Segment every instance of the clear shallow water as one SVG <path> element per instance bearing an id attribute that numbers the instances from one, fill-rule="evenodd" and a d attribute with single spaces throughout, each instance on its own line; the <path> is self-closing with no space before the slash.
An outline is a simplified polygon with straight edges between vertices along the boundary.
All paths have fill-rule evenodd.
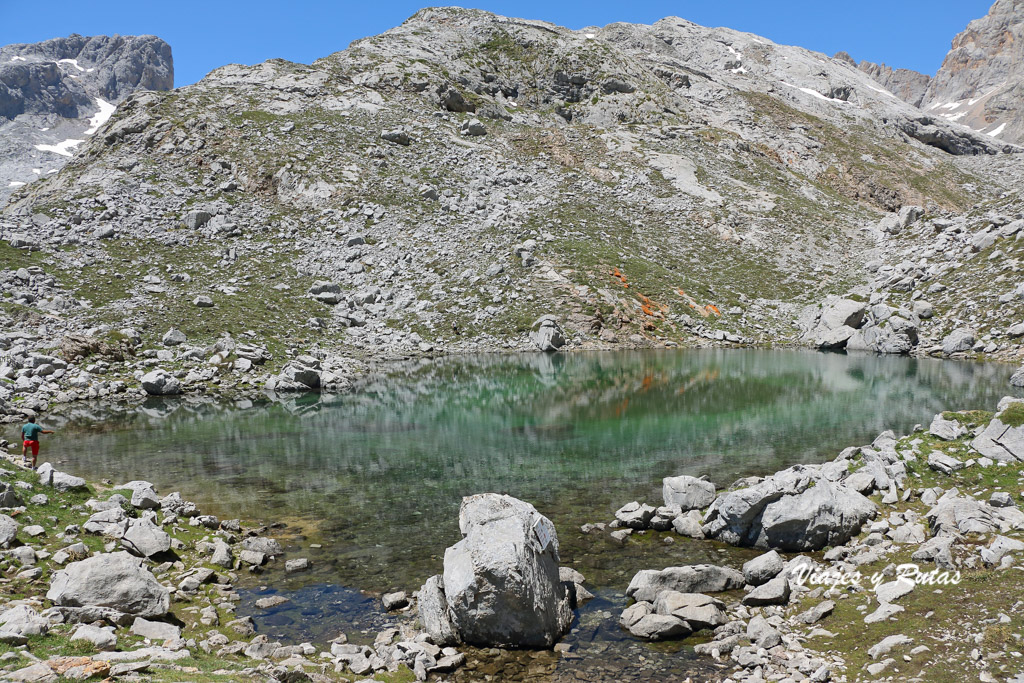
<path id="1" fill-rule="evenodd" d="M 365 380 L 354 393 L 338 397 L 302 396 L 281 402 L 219 403 L 200 399 L 154 400 L 128 413 L 103 405 L 79 405 L 49 420 L 61 428 L 45 447 L 64 469 L 90 478 L 150 479 L 164 492 L 178 490 L 218 516 L 287 523 L 293 550 L 314 560 L 314 573 L 264 580 L 294 600 L 275 611 L 265 631 L 329 638 L 353 622 L 359 601 L 337 587 L 362 590 L 416 589 L 427 576 L 440 571 L 444 548 L 458 540 L 457 510 L 462 496 L 487 491 L 505 492 L 529 501 L 557 524 L 564 563 L 575 566 L 606 594 L 579 621 L 615 602 L 637 569 L 722 559 L 719 547 L 681 539 L 667 546 L 661 534 L 650 534 L 619 549 L 602 534 L 585 536 L 577 528 L 585 522 L 610 521 L 616 508 L 633 499 L 659 503 L 661 477 L 678 474 L 707 475 L 720 485 L 794 464 L 829 459 L 845 446 L 868 443 L 884 428 L 904 433 L 942 409 L 991 408 L 1007 393 L 1013 366 L 787 351 L 680 351 L 554 355 L 510 355 L 444 359 L 389 366 L 390 374 Z M 596 642 L 606 641 L 605 625 L 587 637 Z M 744 551 L 729 551 L 729 557 L 741 561 Z"/>

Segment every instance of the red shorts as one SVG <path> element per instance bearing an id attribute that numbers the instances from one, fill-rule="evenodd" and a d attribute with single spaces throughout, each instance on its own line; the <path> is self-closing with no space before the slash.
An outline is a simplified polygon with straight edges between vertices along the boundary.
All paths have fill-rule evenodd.
<path id="1" fill-rule="evenodd" d="M 32 456 L 37 456 L 39 452 L 40 445 L 39 441 L 35 440 L 24 440 L 23 447 L 31 449 Z"/>

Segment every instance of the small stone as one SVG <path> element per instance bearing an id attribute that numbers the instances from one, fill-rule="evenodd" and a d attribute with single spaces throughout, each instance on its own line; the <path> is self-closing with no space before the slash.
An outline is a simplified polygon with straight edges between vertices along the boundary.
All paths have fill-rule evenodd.
<path id="1" fill-rule="evenodd" d="M 306 558 L 298 558 L 296 559 L 288 560 L 285 564 L 285 569 L 286 573 L 295 573 L 305 571 L 311 568 L 311 562 Z"/>
<path id="2" fill-rule="evenodd" d="M 382 595 L 382 605 L 386 611 L 392 611 L 401 609 L 409 605 L 408 595 L 403 591 L 399 591 L 397 592 L 389 593 Z"/>

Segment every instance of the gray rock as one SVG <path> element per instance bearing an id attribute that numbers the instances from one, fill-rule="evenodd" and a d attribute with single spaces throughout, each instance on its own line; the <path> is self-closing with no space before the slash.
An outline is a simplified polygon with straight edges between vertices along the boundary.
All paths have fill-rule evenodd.
<path id="1" fill-rule="evenodd" d="M 245 550 L 259 552 L 268 555 L 275 556 L 283 554 L 283 550 L 279 542 L 274 539 L 267 537 L 252 536 L 244 538 L 241 543 L 241 547 Z"/>
<path id="2" fill-rule="evenodd" d="M 71 637 L 71 641 L 84 641 L 90 643 L 97 651 L 112 651 L 116 649 L 117 643 L 117 637 L 112 628 L 105 628 L 99 627 L 89 624 L 80 624 Z"/>
<path id="3" fill-rule="evenodd" d="M 988 503 L 989 505 L 995 507 L 1009 507 L 1015 505 L 1011 495 L 1006 492 L 995 492 L 991 494 Z"/>
<path id="4" fill-rule="evenodd" d="M 465 537 L 445 552 L 443 581 L 444 591 L 453 625 L 465 643 L 491 646 L 549 647 L 568 631 L 571 619 L 568 596 L 559 578 L 557 534 L 552 523 L 529 504 L 511 497 L 494 494 L 481 494 L 464 498 L 460 512 L 460 529 Z"/>
<path id="5" fill-rule="evenodd" d="M 21 636 L 35 636 L 47 634 L 49 627 L 49 621 L 42 617 L 31 608 L 26 605 L 18 605 L 0 613 L 0 632 L 15 634 Z"/>
<path id="6" fill-rule="evenodd" d="M 949 496 L 941 498 L 926 515 L 934 535 L 955 535 L 971 533 L 1003 533 L 1020 528 L 1024 528 L 1024 513 L 1015 507 L 996 508 L 972 499 Z"/>
<path id="7" fill-rule="evenodd" d="M 817 335 L 814 340 L 814 345 L 823 350 L 836 350 L 846 348 L 849 341 L 856 335 L 857 331 L 853 328 L 846 326 L 841 326 L 836 328 L 824 330 Z"/>
<path id="8" fill-rule="evenodd" d="M 158 509 L 160 506 L 160 498 L 153 489 L 148 487 L 144 488 L 139 487 L 133 491 L 130 502 L 133 507 L 141 509 Z"/>
<path id="9" fill-rule="evenodd" d="M 842 545 L 859 532 L 862 524 L 876 512 L 876 505 L 860 494 L 841 485 L 819 480 L 816 485 L 794 496 L 788 496 L 766 506 L 760 521 L 765 545 L 787 551 L 815 550 L 828 546 Z"/>
<path id="10" fill-rule="evenodd" d="M 654 507 L 634 501 L 617 510 L 615 514 L 616 519 L 624 526 L 633 529 L 642 530 L 650 527 L 650 523 L 656 511 Z"/>
<path id="11" fill-rule="evenodd" d="M 894 543 L 903 544 L 919 544 L 924 542 L 927 538 L 926 531 L 923 525 L 907 523 L 892 530 L 888 534 Z"/>
<path id="12" fill-rule="evenodd" d="M 177 395 L 183 391 L 179 380 L 167 372 L 161 369 L 157 369 L 145 374 L 141 380 L 141 384 L 146 393 L 153 396 Z"/>
<path id="13" fill-rule="evenodd" d="M 893 648 L 898 647 L 912 643 L 914 639 L 902 634 L 887 636 L 883 640 L 871 647 L 868 651 L 869 656 L 873 659 L 877 659 L 890 653 Z"/>
<path id="14" fill-rule="evenodd" d="M 531 339 L 538 349 L 544 352 L 553 352 L 566 345 L 566 340 L 562 331 L 556 319 L 552 316 L 544 316 L 534 323 L 533 330 L 530 335 Z"/>
<path id="15" fill-rule="evenodd" d="M 131 627 L 131 632 L 134 634 L 150 640 L 163 641 L 179 638 L 181 634 L 181 630 L 179 627 L 169 623 L 156 621 L 151 621 L 141 617 L 136 617 Z"/>
<path id="16" fill-rule="evenodd" d="M 486 136 L 487 130 L 483 123 L 478 119 L 475 118 L 463 123 L 460 130 L 462 135 L 471 136 Z"/>
<path id="17" fill-rule="evenodd" d="M 681 593 L 709 593 L 735 589 L 744 586 L 744 575 L 734 569 L 712 565 L 700 564 L 677 567 L 670 567 L 663 570 L 642 570 L 635 575 L 627 588 L 626 595 L 638 601 L 652 602 L 664 591 L 675 591 Z"/>
<path id="18" fill-rule="evenodd" d="M 686 622 L 674 616 L 657 614 L 647 614 L 628 629 L 636 637 L 654 641 L 685 637 L 692 632 Z"/>
<path id="19" fill-rule="evenodd" d="M 898 605 L 894 605 L 890 603 L 882 603 L 876 610 L 864 618 L 864 624 L 871 624 L 886 621 L 898 614 L 905 611 L 904 607 Z"/>
<path id="20" fill-rule="evenodd" d="M 878 585 L 875 589 L 876 597 L 879 603 L 891 603 L 908 594 L 914 590 L 915 584 L 905 579 L 896 579 L 898 580 L 888 582 Z"/>
<path id="21" fill-rule="evenodd" d="M 0 547 L 7 547 L 16 538 L 19 527 L 18 523 L 12 518 L 6 515 L 0 514 Z"/>
<path id="22" fill-rule="evenodd" d="M 287 574 L 296 573 L 309 570 L 311 566 L 311 564 L 308 558 L 298 558 L 285 561 L 285 570 Z"/>
<path id="23" fill-rule="evenodd" d="M 23 501 L 11 485 L 6 483 L 0 483 L 0 508 L 11 508 L 23 505 Z"/>
<path id="24" fill-rule="evenodd" d="M 954 330 L 942 340 L 942 350 L 945 355 L 950 355 L 954 353 L 969 351 L 973 348 L 977 335 L 976 331 L 970 328 L 959 328 Z"/>
<path id="25" fill-rule="evenodd" d="M 1024 542 L 997 534 L 988 547 L 982 550 L 982 557 L 986 564 L 991 565 L 998 564 L 1007 554 L 1024 550 Z"/>
<path id="26" fill-rule="evenodd" d="M 87 485 L 84 479 L 54 469 L 52 465 L 48 462 L 41 465 L 37 468 L 37 473 L 41 485 L 46 486 L 50 486 L 59 491 L 64 492 L 75 490 L 87 490 Z"/>
<path id="27" fill-rule="evenodd" d="M 239 561 L 246 564 L 257 567 L 261 566 L 266 562 L 267 558 L 265 554 L 261 552 L 250 550 L 242 550 L 239 554 Z"/>
<path id="28" fill-rule="evenodd" d="M 823 307 L 820 319 L 818 324 L 830 330 L 842 327 L 857 329 L 862 325 L 865 319 L 866 307 L 864 303 L 848 299 L 840 299 Z"/>
<path id="29" fill-rule="evenodd" d="M 911 559 L 917 562 L 930 561 L 935 562 L 938 566 L 943 567 L 951 568 L 953 564 L 951 552 L 951 547 L 955 539 L 950 535 L 937 536 L 927 540 L 921 547 L 912 554 Z"/>
<path id="30" fill-rule="evenodd" d="M 936 450 L 928 455 L 928 466 L 932 469 L 947 475 L 965 468 L 965 463 Z"/>
<path id="31" fill-rule="evenodd" d="M 769 581 L 781 573 L 784 567 L 784 562 L 781 556 L 776 551 L 772 550 L 757 557 L 745 563 L 742 568 L 745 582 L 750 585 L 759 586 Z"/>
<path id="32" fill-rule="evenodd" d="M 148 558 L 168 551 L 172 543 L 169 535 L 157 526 L 148 517 L 144 517 L 139 519 L 131 520 L 120 542 L 122 547 L 132 554 Z"/>
<path id="33" fill-rule="evenodd" d="M 848 488 L 862 494 L 869 494 L 875 490 L 876 486 L 876 477 L 874 473 L 864 470 L 860 470 L 848 476 L 842 483 Z"/>
<path id="34" fill-rule="evenodd" d="M 948 420 L 944 418 L 941 413 L 934 416 L 929 428 L 929 433 L 934 436 L 943 440 L 949 441 L 954 440 L 967 433 L 966 428 L 960 423 L 955 420 Z"/>
<path id="35" fill-rule="evenodd" d="M 22 668 L 18 669 L 8 674 L 7 681 L 14 683 L 56 683 L 58 677 L 45 661 Z M 22 642 L 16 644 L 24 644 L 24 640 Z"/>
<path id="36" fill-rule="evenodd" d="M 674 616 L 685 621 L 693 631 L 715 628 L 725 623 L 728 619 L 725 610 L 725 605 L 722 601 L 703 594 L 685 593 L 674 591 L 666 591 L 659 594 L 654 604 L 654 610 L 657 614 Z"/>
<path id="37" fill-rule="evenodd" d="M 769 649 L 778 645 L 782 642 L 781 634 L 778 630 L 771 626 L 763 616 L 759 615 L 755 615 L 749 622 L 746 630 L 746 634 L 751 643 L 760 648 Z"/>
<path id="38" fill-rule="evenodd" d="M 642 618 L 654 612 L 654 607 L 651 602 L 641 601 L 629 606 L 620 614 L 619 623 L 622 627 L 628 630 Z"/>
<path id="39" fill-rule="evenodd" d="M 419 591 L 418 604 L 418 610 L 421 622 L 425 631 L 431 636 L 431 640 L 437 645 L 443 647 L 456 644 L 458 640 L 458 634 L 452 622 L 444 592 L 443 582 L 441 576 L 433 576 L 426 581 Z"/>
<path id="40" fill-rule="evenodd" d="M 971 444 L 974 449 L 984 456 L 1000 462 L 1012 462 L 1024 461 L 1024 425 L 1018 426 L 1011 426 L 1003 422 L 1004 418 L 1010 422 L 1012 414 L 1021 410 L 1020 403 L 1011 403 L 1004 410 L 997 413 L 980 435 L 975 438 Z"/>
<path id="41" fill-rule="evenodd" d="M 688 515 L 681 515 L 672 520 L 672 527 L 675 532 L 681 535 L 697 539 L 702 539 L 705 537 L 699 517 L 695 518 Z"/>
<path id="42" fill-rule="evenodd" d="M 767 505 L 789 495 L 795 495 L 805 490 L 812 480 L 810 471 L 800 466 L 781 471 L 755 484 L 729 491 L 718 496 L 707 512 L 703 529 L 706 536 L 735 545 L 764 545 L 759 521 Z"/>
<path id="43" fill-rule="evenodd" d="M 802 613 L 796 617 L 797 621 L 806 624 L 813 624 L 818 622 L 832 613 L 835 609 L 836 603 L 831 600 L 825 600 Z"/>
<path id="44" fill-rule="evenodd" d="M 200 209 L 196 209 L 188 212 L 185 217 L 184 222 L 187 229 L 196 230 L 205 225 L 213 216 L 210 212 Z"/>
<path id="45" fill-rule="evenodd" d="M 787 604 L 790 596 L 790 585 L 787 577 L 783 576 L 779 576 L 764 584 L 755 588 L 744 596 L 742 600 L 744 605 L 753 606 L 774 605 Z"/>
<path id="46" fill-rule="evenodd" d="M 386 131 L 381 133 L 381 138 L 386 141 L 403 146 L 410 146 L 412 139 L 407 131 L 400 129 Z"/>
<path id="47" fill-rule="evenodd" d="M 231 569 L 234 563 L 233 556 L 230 546 L 220 538 L 214 540 L 214 546 L 210 561 L 212 564 L 226 568 Z"/>
<path id="48" fill-rule="evenodd" d="M 187 338 L 185 334 L 176 328 L 170 328 L 163 336 L 161 340 L 163 345 L 170 347 L 181 345 L 187 341 Z"/>
<path id="49" fill-rule="evenodd" d="M 106 508 L 90 516 L 82 526 L 82 530 L 87 533 L 115 535 L 107 530 L 113 525 L 118 525 L 121 532 L 116 534 L 119 538 L 123 533 L 126 528 L 126 522 L 127 518 L 123 510 L 120 506 Z"/>
<path id="50" fill-rule="evenodd" d="M 128 614 L 146 617 L 159 617 L 165 615 L 169 608 L 169 593 L 141 563 L 142 562 L 125 551 L 94 556 L 78 562 L 71 563 L 53 575 L 46 597 L 56 605 L 71 607 L 93 606 L 106 607 Z"/>
<path id="51" fill-rule="evenodd" d="M 387 593 L 382 596 L 382 605 L 386 611 L 392 611 L 404 608 L 410 603 L 407 594 L 403 591 L 397 591 L 399 592 Z"/>
<path id="52" fill-rule="evenodd" d="M 663 478 L 663 498 L 666 506 L 679 506 L 683 512 L 696 509 L 703 509 L 709 506 L 715 499 L 715 485 L 710 482 L 686 475 Z"/>

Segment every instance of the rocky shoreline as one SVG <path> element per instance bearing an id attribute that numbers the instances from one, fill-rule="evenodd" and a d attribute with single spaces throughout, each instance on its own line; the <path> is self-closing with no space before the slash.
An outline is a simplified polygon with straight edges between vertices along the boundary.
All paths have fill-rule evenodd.
<path id="1" fill-rule="evenodd" d="M 1018 599 L 1024 547 L 1024 513 L 1018 508 L 1024 459 L 1024 400 L 1006 397 L 992 414 L 981 411 L 937 414 L 931 423 L 902 438 L 885 431 L 869 445 L 845 449 L 835 460 L 819 465 L 797 465 L 767 477 L 742 479 L 718 495 L 708 481 L 687 476 L 665 478 L 662 507 L 632 502 L 622 507 L 611 524 L 585 524 L 584 533 L 608 533 L 624 544 L 635 534 L 673 533 L 707 543 L 712 539 L 768 551 L 738 568 L 702 565 L 646 570 L 635 575 L 626 592 L 635 601 L 622 612 L 618 623 L 638 638 L 649 640 L 679 639 L 698 633 L 694 651 L 724 665 L 726 680 L 913 680 L 1019 680 L 1024 603 Z M 803 554 L 785 556 L 779 550 Z"/>
<path id="2" fill-rule="evenodd" d="M 251 526 L 201 513 L 195 504 L 174 493 L 160 497 L 148 481 L 93 485 L 44 463 L 35 473 L 20 464 L 20 456 L 7 456 L 0 472 L 0 566 L 6 576 L 0 580 L 0 680 L 27 682 L 98 679 L 139 680 L 219 680 L 320 681 L 349 680 L 378 672 L 394 676 L 400 670 L 412 671 L 423 681 L 429 671 L 450 671 L 465 661 L 457 649 L 436 647 L 405 618 L 378 634 L 372 647 L 350 643 L 342 632 L 323 650 L 309 643 L 288 646 L 257 633 L 252 616 L 236 616 L 241 575 L 261 573 L 267 564 L 282 564 L 286 574 L 307 571 L 311 563 L 304 557 L 288 557 L 267 526 Z M 388 595 L 382 600 L 386 610 L 408 610 L 405 595 Z M 256 600 L 256 609 L 266 609 L 288 601 L 279 595 Z"/>
<path id="3" fill-rule="evenodd" d="M 607 620 L 640 641 L 682 640 L 718 678 L 730 680 L 943 680 L 930 673 L 937 662 L 956 661 L 983 681 L 1013 680 L 1024 631 L 1024 603 L 1015 597 L 1024 586 L 1024 518 L 1016 497 L 1024 490 L 1024 400 L 1007 397 L 994 411 L 945 412 L 905 437 L 885 431 L 869 445 L 847 448 L 829 463 L 793 466 L 766 477 L 745 478 L 722 490 L 703 477 L 666 477 L 660 506 L 631 501 L 608 523 L 586 523 L 579 531 L 597 543 L 631 544 L 648 535 L 653 542 L 707 544 L 723 553 L 724 562 L 648 568 L 635 574 L 625 592 L 631 603 Z M 381 595 L 381 608 L 394 622 L 370 643 L 340 635 L 324 649 L 310 643 L 282 644 L 256 632 L 252 617 L 236 617 L 240 583 L 270 562 L 294 573 L 309 569 L 308 559 L 288 556 L 269 528 L 208 516 L 176 493 L 160 497 L 147 481 L 94 485 L 45 464 L 33 474 L 11 457 L 2 479 L 2 524 L 0 634 L 3 680 L 26 681 L 115 677 L 139 680 L 237 680 L 356 680 L 360 677 L 469 680 L 486 670 L 479 661 L 527 646 L 570 660 L 577 656 L 563 639 L 572 627 L 572 611 L 593 598 L 581 573 L 559 563 L 557 534 L 551 522 L 527 503 L 493 493 L 465 498 L 459 524 L 465 538 L 445 552 L 444 571 L 418 589 Z M 731 567 L 727 546 L 763 549 L 763 555 Z M 268 594 L 255 605 L 269 609 L 288 598 Z"/>

